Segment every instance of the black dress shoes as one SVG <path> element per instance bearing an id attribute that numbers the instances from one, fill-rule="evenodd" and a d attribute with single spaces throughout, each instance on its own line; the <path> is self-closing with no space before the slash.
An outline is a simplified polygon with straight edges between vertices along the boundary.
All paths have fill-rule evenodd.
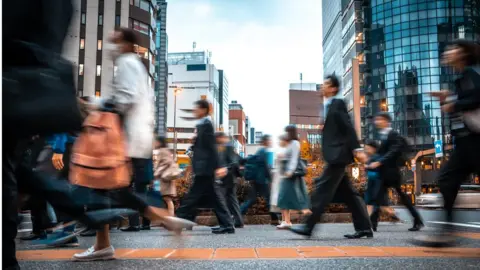
<path id="1" fill-rule="evenodd" d="M 421 230 L 424 226 L 425 225 L 421 222 L 416 222 L 413 226 L 413 227 L 407 230 L 411 231 L 412 231 L 412 232 Z"/>
<path id="2" fill-rule="evenodd" d="M 149 225 L 142 225 L 140 228 L 140 230 L 151 230 L 151 226 Z"/>
<path id="3" fill-rule="evenodd" d="M 217 229 L 213 228 L 212 231 L 213 234 L 234 234 L 235 232 L 235 228 L 231 227 L 220 227 Z"/>
<path id="4" fill-rule="evenodd" d="M 311 231 L 306 225 L 294 225 L 290 227 L 289 230 L 296 234 L 308 237 L 308 238 L 311 237 L 312 233 L 312 229 Z"/>
<path id="5" fill-rule="evenodd" d="M 30 241 L 42 239 L 46 239 L 47 237 L 47 235 L 45 231 L 41 231 L 43 232 L 36 233 L 32 233 L 26 236 L 22 237 L 20 237 L 20 240 L 25 241 Z"/>
<path id="6" fill-rule="evenodd" d="M 369 238 L 373 238 L 373 232 L 370 230 L 367 230 L 363 231 L 358 231 L 353 234 L 347 234 L 343 236 L 347 238 L 350 239 L 359 239 L 364 237 Z"/>

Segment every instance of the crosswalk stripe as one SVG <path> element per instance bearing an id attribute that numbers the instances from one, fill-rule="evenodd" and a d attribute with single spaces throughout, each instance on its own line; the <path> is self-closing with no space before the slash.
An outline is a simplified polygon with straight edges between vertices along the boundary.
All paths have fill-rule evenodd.
<path id="1" fill-rule="evenodd" d="M 434 221 L 429 221 L 428 223 L 438 224 L 449 225 L 464 227 L 475 228 L 479 228 L 480 230 L 480 224 L 478 225 L 469 224 L 465 223 L 456 223 L 452 222 Z"/>

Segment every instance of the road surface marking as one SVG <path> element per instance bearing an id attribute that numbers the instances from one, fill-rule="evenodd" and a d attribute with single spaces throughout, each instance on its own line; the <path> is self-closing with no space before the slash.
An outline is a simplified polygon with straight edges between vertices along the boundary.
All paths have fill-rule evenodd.
<path id="1" fill-rule="evenodd" d="M 464 223 L 445 222 L 442 221 L 428 221 L 428 223 L 438 224 L 449 225 L 464 227 L 475 228 L 479 228 L 480 230 L 480 225 L 476 225 Z"/>
<path id="2" fill-rule="evenodd" d="M 431 257 L 454 258 L 480 258 L 480 248 L 444 248 L 440 249 L 417 247 L 379 247 L 357 246 L 313 246 L 311 247 L 293 247 L 271 248 L 217 248 L 219 249 L 205 248 L 167 249 L 117 249 L 115 258 L 124 260 L 149 259 L 218 260 L 227 260 L 284 259 L 334 258 L 395 257 Z M 77 249 L 52 249 L 48 250 L 25 250 L 17 251 L 17 259 L 25 261 L 39 261 L 70 260 L 74 254 L 84 251 Z"/>

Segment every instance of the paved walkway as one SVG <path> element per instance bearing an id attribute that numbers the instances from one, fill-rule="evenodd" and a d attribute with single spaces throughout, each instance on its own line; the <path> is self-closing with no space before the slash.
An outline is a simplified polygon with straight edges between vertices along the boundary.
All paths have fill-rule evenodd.
<path id="1" fill-rule="evenodd" d="M 351 224 L 322 224 L 312 239 L 308 240 L 286 231 L 280 231 L 269 225 L 256 225 L 237 230 L 235 235 L 212 235 L 209 227 L 197 227 L 192 231 L 184 232 L 183 237 L 176 237 L 162 229 L 132 233 L 126 233 L 115 230 L 111 233 L 112 243 L 116 249 L 116 260 L 108 262 L 76 263 L 71 261 L 72 255 L 87 248 L 93 244 L 95 238 L 80 238 L 80 247 L 73 249 L 37 249 L 24 242 L 19 242 L 17 255 L 25 269 L 139 269 L 157 269 L 176 269 L 172 266 L 185 269 L 264 269 L 277 269 L 288 265 L 297 269 L 350 269 L 351 262 L 355 261 L 358 268 L 376 263 L 367 269 L 398 269 L 390 267 L 392 262 L 405 263 L 407 268 L 414 267 L 421 261 L 426 265 L 421 269 L 437 269 L 433 266 L 442 261 L 448 259 L 452 269 L 467 269 L 471 266 L 478 266 L 480 262 L 480 232 L 464 232 L 459 234 L 461 238 L 459 247 L 442 249 L 422 248 L 413 246 L 410 241 L 417 233 L 408 232 L 409 224 L 385 224 L 381 225 L 373 239 L 346 240 L 342 236 L 353 229 Z M 340 268 L 318 268 L 318 260 L 336 261 Z"/>

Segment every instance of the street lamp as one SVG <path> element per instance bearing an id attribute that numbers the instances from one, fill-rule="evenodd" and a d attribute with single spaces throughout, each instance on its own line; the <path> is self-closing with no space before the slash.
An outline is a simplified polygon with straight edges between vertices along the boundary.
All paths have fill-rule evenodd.
<path id="1" fill-rule="evenodd" d="M 177 96 L 182 90 L 182 88 L 178 88 L 178 87 L 173 90 L 174 92 L 174 160 L 176 163 L 177 159 L 177 138 L 176 121 L 176 110 Z"/>

